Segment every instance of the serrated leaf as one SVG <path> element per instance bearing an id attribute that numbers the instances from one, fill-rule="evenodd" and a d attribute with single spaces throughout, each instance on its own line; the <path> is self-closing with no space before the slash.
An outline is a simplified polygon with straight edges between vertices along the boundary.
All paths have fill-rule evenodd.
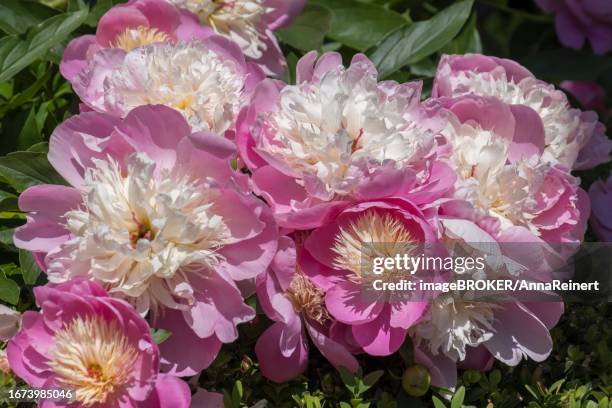
<path id="1" fill-rule="evenodd" d="M 22 36 L 12 35 L 0 39 L 0 82 L 6 81 L 33 62 L 44 55 L 51 48 L 67 38 L 69 34 L 78 28 L 85 20 L 88 14 L 88 10 L 84 9 L 73 13 L 66 13 L 52 17 L 29 29 L 24 38 Z"/>
<path id="2" fill-rule="evenodd" d="M 365 4 L 357 1 L 347 0 L 311 0 L 311 3 L 317 4 L 325 7 L 330 10 L 332 16 L 330 29 L 326 36 L 336 41 L 355 49 L 362 51 L 376 44 L 389 33 L 408 22 L 399 14 L 393 11 L 374 4 Z"/>
<path id="3" fill-rule="evenodd" d="M 19 249 L 19 261 L 22 272 L 22 276 L 25 283 L 31 285 L 35 284 L 41 271 L 32 254 L 28 251 L 23 250 Z"/>
<path id="4" fill-rule="evenodd" d="M 57 11 L 42 4 L 33 1 L 15 0 L 3 0 L 0 3 L 0 29 L 8 34 L 19 34 L 24 32 L 29 28 L 57 14 Z"/>
<path id="5" fill-rule="evenodd" d="M 277 36 L 284 42 L 297 49 L 304 51 L 316 50 L 320 48 L 323 42 L 325 35 L 330 31 L 332 15 L 330 11 L 326 8 L 322 6 L 314 4 L 307 4 L 304 9 L 289 28 L 283 29 L 276 32 Z"/>
<path id="6" fill-rule="evenodd" d="M 473 0 L 462 0 L 441 11 L 428 20 L 417 22 L 400 28 L 390 34 L 375 48 L 367 52 L 370 58 L 378 68 L 380 77 L 384 78 L 406 65 L 419 61 L 439 50 L 458 34 L 470 16 Z"/>
<path id="7" fill-rule="evenodd" d="M 45 153 L 26 151 L 21 152 L 14 152 L 0 158 L 0 175 L 4 181 L 18 192 L 22 192 L 29 187 L 40 184 L 67 184 L 55 170 L 48 161 Z"/>

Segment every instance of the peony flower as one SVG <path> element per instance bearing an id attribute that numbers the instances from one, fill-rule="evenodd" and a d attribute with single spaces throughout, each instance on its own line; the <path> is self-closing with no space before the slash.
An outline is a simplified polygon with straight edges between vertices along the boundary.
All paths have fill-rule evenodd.
<path id="1" fill-rule="evenodd" d="M 198 40 L 185 43 L 171 44 L 155 44 L 138 48 L 128 52 L 120 49 L 108 49 L 97 52 L 85 69 L 71 81 L 75 91 L 83 101 L 94 110 L 123 118 L 133 109 L 139 106 L 151 104 L 162 104 L 178 110 L 195 130 L 222 134 L 233 127 L 235 119 L 248 94 L 248 89 L 264 75 L 247 67 L 243 55 L 233 42 L 218 36 L 212 36 L 203 41 Z"/>
<path id="2" fill-rule="evenodd" d="M 200 21 L 206 28 L 232 40 L 240 46 L 246 57 L 260 65 L 267 74 L 275 75 L 283 72 L 288 67 L 274 35 L 273 31 L 286 26 L 299 14 L 305 4 L 305 0 L 167 0 L 171 3 L 198 16 Z"/>
<path id="3" fill-rule="evenodd" d="M 0 305 L 0 341 L 7 341 L 15 335 L 19 329 L 21 322 L 21 317 L 20 313 L 1 304 Z"/>
<path id="4" fill-rule="evenodd" d="M 108 49 L 122 50 L 126 52 L 145 46 L 157 43 L 168 43 L 173 44 L 179 41 L 187 41 L 197 38 L 203 38 L 207 36 L 199 26 L 196 16 L 186 11 L 181 11 L 169 4 L 164 0 L 131 0 L 126 4 L 120 4 L 112 8 L 100 18 L 95 35 L 83 35 L 71 41 L 65 49 L 60 66 L 60 71 L 65 78 L 72 82 L 87 66 L 98 51 Z"/>
<path id="5" fill-rule="evenodd" d="M 606 0 L 535 0 L 539 7 L 548 12 L 555 14 L 555 23 L 557 35 L 560 41 L 564 46 L 576 49 L 582 48 L 587 38 L 596 54 L 604 54 L 612 50 L 612 5 Z"/>
<path id="6" fill-rule="evenodd" d="M 410 280 L 410 276 L 426 280 L 427 276 L 408 274 L 404 271 L 386 270 L 380 275 L 374 275 L 364 272 L 371 270 L 372 260 L 377 257 L 393 257 L 414 251 L 415 243 L 437 243 L 436 234 L 425 214 L 407 199 L 402 198 L 389 198 L 353 204 L 348 206 L 308 236 L 304 243 L 305 255 L 300 263 L 300 269 L 325 291 L 325 304 L 331 316 L 340 322 L 349 325 L 356 344 L 369 354 L 380 356 L 390 355 L 399 349 L 405 339 L 407 330 L 419 320 L 428 307 L 428 302 L 415 297 L 405 296 L 403 292 L 369 291 L 375 279 L 385 282 L 398 282 L 398 277 Z"/>
<path id="7" fill-rule="evenodd" d="M 450 111 L 448 126 L 443 132 L 454 149 L 448 159 L 458 175 L 454 196 L 471 204 L 475 213 L 470 217 L 493 237 L 502 241 L 530 242 L 534 239 L 550 242 L 578 242 L 582 240 L 589 211 L 587 195 L 578 187 L 578 180 L 570 175 L 563 169 L 544 160 L 541 154 L 544 149 L 545 136 L 540 122 L 531 110 L 507 105 L 494 98 L 466 96 L 453 99 L 442 98 L 439 102 Z"/>
<path id="8" fill-rule="evenodd" d="M 254 318 L 254 311 L 246 305 L 234 281 L 254 278 L 265 271 L 276 250 L 276 227 L 269 211 L 259 200 L 243 192 L 235 184 L 229 162 L 235 148 L 227 139 L 207 133 L 192 133 L 187 123 L 178 112 L 163 106 L 145 106 L 136 108 L 123 120 L 95 112 L 84 113 L 68 120 L 59 126 L 50 138 L 49 160 L 71 186 L 37 185 L 23 192 L 20 197 L 20 209 L 29 213 L 27 223 L 16 231 L 14 241 L 17 246 L 31 251 L 46 253 L 45 264 L 49 281 L 58 283 L 85 276 L 103 285 L 112 296 L 126 299 L 143 315 L 149 312 L 154 326 L 167 329 L 176 334 L 162 344 L 162 351 L 173 371 L 193 374 L 208 365 L 216 355 L 222 343 L 233 342 L 238 335 L 236 325 Z M 182 345 L 180 349 L 171 348 L 175 341 Z M 182 347 L 190 341 L 194 347 Z"/>
<path id="9" fill-rule="evenodd" d="M 274 209 L 280 224 L 288 227 L 311 228 L 317 225 L 317 218 L 336 201 L 371 195 L 374 188 L 390 196 L 410 179 L 419 185 L 435 179 L 431 174 L 443 170 L 433 165 L 437 149 L 436 130 L 443 127 L 442 120 L 419 105 L 421 83 L 398 84 L 391 81 L 378 83 L 376 69 L 364 55 L 356 55 L 348 68 L 342 66 L 340 54 L 326 53 L 315 63 L 317 52 L 311 52 L 300 60 L 297 67 L 297 85 L 286 85 L 270 80 L 262 82 L 255 91 L 250 106 L 241 112 L 237 126 L 237 140 L 242 158 L 253 173 L 252 181 L 258 194 L 262 194 Z"/>
<path id="10" fill-rule="evenodd" d="M 514 114 L 529 118 L 532 110 L 539 115 L 544 127 L 545 141 L 544 160 L 551 163 L 558 163 L 569 169 L 586 169 L 609 161 L 612 143 L 605 134 L 605 126 L 599 122 L 595 113 L 590 111 L 586 112 L 571 108 L 565 94 L 551 85 L 538 80 L 527 70 L 514 61 L 475 54 L 468 54 L 461 56 L 444 55 L 440 60 L 432 92 L 433 97 L 454 97 L 472 94 L 495 97 L 506 103 L 510 104 Z"/>
<path id="11" fill-rule="evenodd" d="M 41 312 L 28 311 L 24 313 L 22 330 L 8 343 L 7 351 L 10 367 L 13 372 L 33 388 L 55 388 L 73 390 L 76 403 L 44 401 L 40 406 L 45 407 L 188 407 L 190 403 L 190 391 L 188 385 L 178 378 L 159 373 L 159 350 L 151 337 L 148 324 L 124 301 L 112 298 L 98 285 L 82 279 L 77 279 L 63 284 L 38 287 L 33 290 Z"/>
<path id="12" fill-rule="evenodd" d="M 570 93 L 575 97 L 584 109 L 603 111 L 606 109 L 605 102 L 605 90 L 596 81 L 569 81 L 568 80 L 560 82 L 560 88 L 561 88 Z"/>
<path id="13" fill-rule="evenodd" d="M 594 232 L 601 241 L 608 242 L 612 242 L 612 217 L 610 214 L 610 206 L 612 203 L 612 177 L 608 177 L 607 181 L 599 180 L 595 181 L 591 186 L 589 190 L 589 194 L 593 209 L 590 222 Z"/>
<path id="14" fill-rule="evenodd" d="M 415 360 L 430 370 L 433 385 L 448 388 L 455 388 L 458 368 L 485 371 L 491 369 L 494 358 L 510 366 L 517 366 L 524 357 L 540 362 L 548 358 L 554 345 L 549 331 L 558 323 L 564 309 L 562 302 L 521 302 L 503 301 L 497 302 L 469 301 L 456 294 L 445 294 L 436 298 L 420 322 L 409 330 L 415 344 Z"/>
<path id="15" fill-rule="evenodd" d="M 290 237 L 282 237 L 280 244 L 280 248 L 267 274 L 258 276 L 257 294 L 264 312 L 275 323 L 259 337 L 255 348 L 263 375 L 278 383 L 290 380 L 296 377 L 306 369 L 308 360 L 308 335 L 323 355 L 336 367 L 343 367 L 353 372 L 357 371 L 358 363 L 348 350 L 340 335 L 346 332 L 347 326 L 337 322 L 331 317 L 324 303 L 325 293 L 311 281 L 296 262 L 296 244 Z"/>

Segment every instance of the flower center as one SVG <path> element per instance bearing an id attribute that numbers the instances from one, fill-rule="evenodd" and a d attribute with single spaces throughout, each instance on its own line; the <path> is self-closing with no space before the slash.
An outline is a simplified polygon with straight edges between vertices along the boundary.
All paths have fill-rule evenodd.
<path id="1" fill-rule="evenodd" d="M 464 360 L 467 346 L 475 347 L 491 338 L 495 331 L 492 326 L 495 311 L 499 306 L 488 302 L 463 299 L 461 294 L 449 293 L 440 295 L 433 300 L 429 309 L 422 321 L 413 329 L 417 342 L 427 340 L 430 351 L 436 356 L 440 352 L 454 360 Z"/>
<path id="2" fill-rule="evenodd" d="M 241 105 L 244 81 L 233 61 L 227 60 L 215 52 L 209 49 L 201 41 L 194 41 L 189 43 L 167 44 L 137 48 L 126 55 L 122 66 L 112 72 L 105 83 L 105 101 L 124 115 L 136 107 L 151 104 L 161 104 L 172 107 L 179 111 L 196 131 L 204 130 L 222 133 L 231 127 Z"/>
<path id="3" fill-rule="evenodd" d="M 115 38 L 115 41 L 110 45 L 114 48 L 122 49 L 128 52 L 134 49 L 157 43 L 169 43 L 173 41 L 167 34 L 152 27 L 139 26 L 136 28 L 129 28 Z"/>
<path id="4" fill-rule="evenodd" d="M 390 213 L 381 214 L 373 210 L 369 210 L 356 220 L 352 222 L 345 228 L 341 228 L 335 239 L 335 244 L 332 250 L 337 255 L 334 261 L 334 266 L 350 272 L 349 278 L 356 283 L 360 283 L 374 279 L 372 272 L 375 258 L 384 258 L 413 253 L 415 249 L 415 239 L 407 227 Z M 384 273 L 375 278 L 387 281 L 394 281 L 399 278 L 407 276 L 405 271 L 397 271 L 393 269 L 386 269 Z"/>
<path id="5" fill-rule="evenodd" d="M 55 335 L 55 345 L 51 352 L 51 359 L 49 364 L 55 375 L 56 379 L 61 386 L 75 391 L 76 400 L 86 406 L 90 406 L 96 404 L 109 403 L 112 398 L 130 384 L 132 371 L 137 361 L 137 351 L 114 321 L 108 322 L 101 317 L 76 318 Z"/>
<path id="6" fill-rule="evenodd" d="M 324 324 L 331 319 L 324 303 L 324 294 L 323 290 L 315 286 L 303 273 L 298 267 L 287 291 L 286 295 L 293 304 L 296 312 L 305 314 L 308 318 L 321 324 Z"/>
<path id="7" fill-rule="evenodd" d="M 134 304 L 143 313 L 158 306 L 180 308 L 191 301 L 190 292 L 185 290 L 190 275 L 215 266 L 222 258 L 218 251 L 228 241 L 229 230 L 214 203 L 217 193 L 205 183 L 180 174 L 180 170 L 156 169 L 156 164 L 144 153 L 134 153 L 126 159 L 126 170 L 122 170 L 116 162 L 97 160 L 85 175 L 86 189 L 82 208 L 66 213 L 67 227 L 75 237 L 66 243 L 48 265 L 49 276 L 51 281 L 62 282 L 78 275 L 86 275 L 103 284 L 112 292 Z"/>

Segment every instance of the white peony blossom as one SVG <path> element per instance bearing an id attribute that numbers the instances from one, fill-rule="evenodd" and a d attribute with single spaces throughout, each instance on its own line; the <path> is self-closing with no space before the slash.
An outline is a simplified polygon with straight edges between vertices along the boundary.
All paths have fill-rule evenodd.
<path id="1" fill-rule="evenodd" d="M 48 268 L 49 279 L 53 282 L 66 281 L 77 275 L 86 275 L 105 285 L 109 291 L 130 301 L 143 313 L 158 304 L 179 309 L 190 297 L 188 281 L 190 272 L 213 267 L 220 259 L 216 251 L 229 239 L 229 231 L 222 217 L 215 213 L 214 197 L 204 181 L 191 179 L 174 171 L 164 170 L 156 176 L 155 163 L 144 153 L 136 153 L 129 157 L 127 169 L 123 170 L 113 161 L 95 161 L 95 168 L 89 168 L 85 176 L 86 189 L 82 208 L 68 212 L 65 216 L 67 227 L 73 235 L 51 258 Z"/>
<path id="2" fill-rule="evenodd" d="M 461 71 L 451 75 L 449 66 L 442 66 L 440 75 L 446 75 L 452 89 L 453 95 L 459 96 L 473 93 L 479 95 L 495 97 L 508 104 L 518 104 L 530 107 L 541 117 L 545 131 L 545 148 L 542 160 L 552 163 L 560 163 L 568 168 L 572 167 L 577 158 L 579 149 L 586 145 L 588 132 L 582 127 L 591 126 L 581 121 L 581 112 L 576 109 L 572 109 L 563 92 L 555 89 L 553 85 L 548 84 L 531 77 L 525 78 L 517 83 L 498 71 L 492 72 Z"/>
<path id="3" fill-rule="evenodd" d="M 353 63 L 350 67 L 329 70 L 319 82 L 284 87 L 281 91 L 278 111 L 270 114 L 264 124 L 263 136 L 258 142 L 257 151 L 299 177 L 315 179 L 330 196 L 348 194 L 362 178 L 364 169 L 371 165 L 390 164 L 397 167 L 409 167 L 431 152 L 434 145 L 434 133 L 417 124 L 415 118 L 421 112 L 413 104 L 418 103 L 419 93 L 414 87 L 377 82 L 376 73 L 359 63 Z"/>
<path id="4" fill-rule="evenodd" d="M 187 10 L 197 15 L 203 24 L 209 26 L 218 33 L 236 42 L 247 56 L 254 59 L 260 58 L 267 47 L 266 40 L 265 27 L 262 20 L 268 9 L 265 5 L 265 0 L 169 0 L 176 6 Z"/>
<path id="5" fill-rule="evenodd" d="M 239 74 L 238 70 L 233 61 L 224 59 L 199 41 L 175 45 L 159 44 L 135 49 L 128 53 L 119 68 L 111 72 L 104 84 L 105 103 L 123 116 L 135 107 L 150 104 L 163 104 L 179 110 L 196 131 L 204 130 L 222 133 L 232 125 L 241 105 L 244 82 L 243 74 Z"/>

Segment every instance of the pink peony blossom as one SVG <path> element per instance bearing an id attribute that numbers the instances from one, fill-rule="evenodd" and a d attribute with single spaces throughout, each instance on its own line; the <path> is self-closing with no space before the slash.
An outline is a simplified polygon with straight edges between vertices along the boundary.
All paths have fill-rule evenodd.
<path id="1" fill-rule="evenodd" d="M 238 335 L 236 325 L 254 318 L 254 311 L 244 303 L 235 281 L 254 278 L 266 270 L 276 251 L 277 233 L 272 214 L 260 201 L 238 188 L 229 162 L 235 151 L 234 145 L 226 139 L 204 132 L 192 133 L 188 124 L 178 112 L 160 105 L 137 107 L 123 120 L 95 112 L 84 113 L 71 118 L 59 126 L 50 138 L 49 160 L 71 186 L 37 185 L 21 193 L 19 205 L 28 215 L 28 222 L 15 232 L 14 241 L 18 247 L 47 254 L 44 261 L 49 280 L 55 283 L 64 282 L 79 276 L 85 276 L 103 285 L 112 296 L 126 299 L 142 314 L 149 312 L 154 326 L 170 330 L 174 335 L 161 345 L 165 366 L 174 374 L 187 375 L 194 374 L 211 363 L 222 344 L 234 341 Z"/>
<path id="2" fill-rule="evenodd" d="M 325 303 L 330 314 L 337 320 L 350 326 L 355 343 L 368 354 L 380 356 L 389 355 L 397 351 L 405 339 L 408 329 L 422 317 L 430 303 L 417 298 L 405 297 L 403 292 L 366 292 L 376 278 L 385 281 L 395 281 L 398 275 L 391 270 L 375 276 L 364 272 L 372 269 L 367 267 L 375 257 L 392 257 L 412 252 L 414 243 L 424 242 L 433 243 L 439 242 L 427 216 L 409 200 L 409 195 L 407 199 L 395 197 L 352 204 L 345 208 L 323 225 L 312 232 L 304 243 L 305 254 L 300 261 L 300 269 L 325 291 Z M 428 278 L 418 275 L 412 275 L 418 278 Z M 404 271 L 401 276 L 407 277 Z"/>
<path id="3" fill-rule="evenodd" d="M 7 341 L 15 335 L 19 329 L 21 322 L 21 317 L 20 313 L 10 308 L 0 304 L 0 341 Z"/>
<path id="4" fill-rule="evenodd" d="M 348 68 L 343 67 L 340 54 L 326 53 L 317 60 L 316 51 L 303 56 L 297 66 L 297 85 L 284 85 L 277 81 L 267 80 L 260 83 L 254 92 L 250 105 L 241 111 L 237 125 L 237 141 L 242 159 L 253 173 L 252 180 L 255 191 L 265 197 L 274 210 L 279 224 L 291 228 L 307 229 L 317 226 L 328 211 L 339 205 L 339 201 L 394 194 L 412 183 L 414 187 L 437 181 L 437 175 L 446 171 L 436 163 L 438 130 L 443 127 L 443 122 L 435 113 L 422 107 L 419 102 L 421 83 L 398 84 L 391 81 L 378 83 L 376 68 L 363 54 L 356 55 Z"/>
<path id="5" fill-rule="evenodd" d="M 591 186 L 589 190 L 589 194 L 591 199 L 591 203 L 593 211 L 590 222 L 594 232 L 601 241 L 608 242 L 612 242 L 612 217 L 610 209 L 612 206 L 612 177 L 608 177 L 607 181 L 599 180 L 595 181 Z"/>
<path id="6" fill-rule="evenodd" d="M 98 51 L 106 49 L 122 50 L 128 52 L 134 49 L 156 43 L 169 43 L 173 44 L 179 41 L 188 41 L 195 38 L 203 38 L 207 35 L 199 26 L 196 16 L 186 11 L 181 11 L 163 0 L 131 0 L 126 4 L 121 4 L 112 8 L 100 18 L 95 35 L 86 35 L 78 37 L 70 42 L 64 52 L 60 66 L 60 71 L 65 78 L 72 82 L 87 66 Z"/>
<path id="7" fill-rule="evenodd" d="M 168 43 L 154 44 L 127 51 L 120 49 L 107 49 L 97 52 L 82 71 L 71 80 L 74 90 L 84 103 L 94 110 L 123 118 L 135 107 L 152 104 L 162 104 L 178 110 L 195 130 L 223 134 L 233 127 L 237 114 L 249 96 L 250 90 L 264 75 L 256 66 L 247 65 L 243 55 L 237 45 L 222 37 L 214 35 L 205 39 L 175 44 Z"/>
<path id="8" fill-rule="evenodd" d="M 495 358 L 510 366 L 517 366 L 523 358 L 530 358 L 539 362 L 544 361 L 551 354 L 553 343 L 549 330 L 556 325 L 564 310 L 563 303 L 559 302 L 534 303 L 516 302 L 497 302 L 493 304 L 481 302 L 461 302 L 448 296 L 440 298 L 434 303 L 421 323 L 411 329 L 411 334 L 415 343 L 415 361 L 429 369 L 433 385 L 448 388 L 455 388 L 458 368 L 485 371 L 491 368 Z M 458 350 L 464 354 L 460 357 L 455 354 Z"/>
<path id="9" fill-rule="evenodd" d="M 228 38 L 237 43 L 248 58 L 261 66 L 267 74 L 274 75 L 280 74 L 288 67 L 273 32 L 290 24 L 303 8 L 306 0 L 221 0 L 167 0 L 171 3 L 198 16 L 201 23 L 206 29 Z"/>
<path id="10" fill-rule="evenodd" d="M 584 109 L 588 109 L 600 111 L 604 111 L 606 109 L 605 102 L 605 91 L 601 85 L 594 81 L 567 81 L 567 80 L 560 83 L 560 87 L 573 95 L 579 102 Z"/>
<path id="11" fill-rule="evenodd" d="M 555 14 L 555 23 L 557 35 L 560 41 L 564 46 L 576 49 L 581 49 L 588 38 L 595 53 L 604 54 L 612 50 L 612 4 L 607 0 L 535 0 L 539 7 L 548 12 Z"/>
<path id="12" fill-rule="evenodd" d="M 514 61 L 475 54 L 459 55 L 443 55 L 440 61 L 432 91 L 432 97 L 455 97 L 471 94 L 495 97 L 506 103 L 511 104 L 515 114 L 520 110 L 520 114 L 527 117 L 532 115 L 530 111 L 534 111 L 540 118 L 544 127 L 545 139 L 544 160 L 551 163 L 559 163 L 568 169 L 586 169 L 609 161 L 612 143 L 606 135 L 604 125 L 598 121 L 597 114 L 591 111 L 583 112 L 577 109 L 572 109 L 565 94 L 552 86 L 535 78 L 530 72 Z"/>
<path id="13" fill-rule="evenodd" d="M 300 268 L 297 262 L 295 241 L 288 237 L 282 237 L 280 243 L 280 248 L 267 274 L 258 276 L 258 299 L 267 316 L 276 322 L 259 337 L 255 348 L 260 364 L 260 368 L 264 376 L 278 383 L 294 379 L 306 369 L 308 358 L 308 336 L 321 353 L 336 367 L 343 367 L 353 372 L 358 368 L 358 363 L 347 349 L 352 348 L 344 343 L 343 335 L 349 327 L 333 320 L 324 303 L 325 295 L 322 289 L 316 286 Z"/>
<path id="14" fill-rule="evenodd" d="M 545 149 L 545 131 L 539 118 L 533 110 L 520 105 L 507 105 L 495 98 L 469 95 L 455 98 L 441 98 L 437 101 L 449 110 L 448 125 L 443 132 L 453 149 L 448 159 L 458 176 L 455 186 L 454 198 L 468 202 L 474 211 L 469 217 L 461 207 L 457 218 L 471 219 L 495 239 L 502 241 L 531 242 L 535 239 L 547 242 L 580 242 L 583 238 L 590 209 L 587 195 L 578 186 L 578 180 L 567 173 L 564 168 L 546 161 L 542 154 Z M 441 205 L 447 214 L 458 211 L 456 204 L 448 203 Z M 468 237 L 467 242 L 481 242 Z"/>
<path id="15" fill-rule="evenodd" d="M 158 407 L 176 408 L 189 406 L 191 397 L 188 385 L 179 379 L 159 372 L 159 351 L 151 336 L 148 324 L 131 306 L 122 300 L 112 298 L 99 286 L 81 278 L 66 283 L 34 288 L 36 299 L 41 312 L 28 311 L 24 313 L 22 330 L 9 342 L 7 351 L 10 368 L 31 387 L 69 389 L 74 391 L 76 404 L 46 401 L 41 403 L 41 407 Z"/>

